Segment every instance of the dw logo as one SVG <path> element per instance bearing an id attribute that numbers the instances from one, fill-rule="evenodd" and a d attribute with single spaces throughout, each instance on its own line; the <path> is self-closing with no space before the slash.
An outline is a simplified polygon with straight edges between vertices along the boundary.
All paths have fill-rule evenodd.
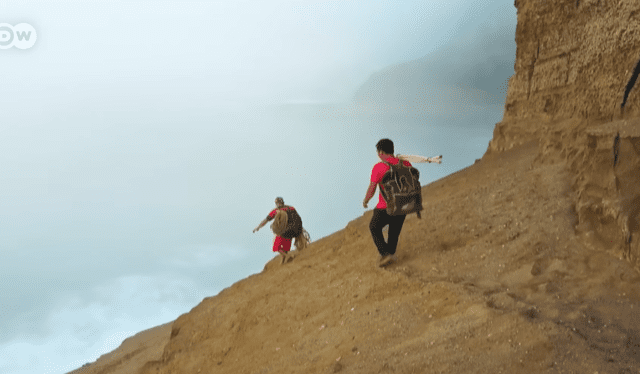
<path id="1" fill-rule="evenodd" d="M 0 23 L 0 50 L 4 49 L 8 49 L 14 46 L 19 49 L 26 49 L 30 48 L 34 45 L 37 38 L 37 34 L 34 28 L 29 24 L 25 23 L 21 23 L 14 26 L 6 23 Z"/>

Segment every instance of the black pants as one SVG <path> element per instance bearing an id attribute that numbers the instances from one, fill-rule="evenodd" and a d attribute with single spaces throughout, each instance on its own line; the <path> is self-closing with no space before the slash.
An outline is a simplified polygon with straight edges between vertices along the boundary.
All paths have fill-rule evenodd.
<path id="1" fill-rule="evenodd" d="M 375 244 L 381 256 L 395 254 L 398 240 L 406 215 L 395 216 L 391 216 L 387 214 L 385 209 L 374 209 L 373 215 L 369 227 Z M 388 243 L 385 242 L 382 232 L 383 227 L 389 224 L 388 235 Z"/>

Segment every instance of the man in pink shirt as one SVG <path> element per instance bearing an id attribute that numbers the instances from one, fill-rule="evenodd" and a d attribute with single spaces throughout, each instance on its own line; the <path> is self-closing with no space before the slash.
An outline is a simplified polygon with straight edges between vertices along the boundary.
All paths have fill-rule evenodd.
<path id="1" fill-rule="evenodd" d="M 302 226 L 300 225 L 299 229 L 295 231 L 291 230 L 286 231 L 280 235 L 275 236 L 272 252 L 278 252 L 282 257 L 282 264 L 290 258 L 286 256 L 290 250 L 292 242 L 292 239 L 296 237 L 302 233 Z M 268 222 L 274 219 L 279 209 L 285 211 L 291 210 L 295 210 L 295 208 L 291 206 L 285 205 L 282 197 L 277 197 L 275 201 L 277 207 L 271 211 L 268 215 L 253 231 L 255 233 Z"/>
<path id="2" fill-rule="evenodd" d="M 380 255 L 380 259 L 379 266 L 383 266 L 397 260 L 395 254 L 399 236 L 406 216 L 405 215 L 391 216 L 387 214 L 386 209 L 387 205 L 381 193 L 379 195 L 379 201 L 374 210 L 373 215 L 369 227 L 375 244 Z M 376 145 L 378 156 L 384 162 L 380 162 L 373 166 L 370 184 L 367 191 L 363 204 L 365 210 L 369 201 L 374 195 L 377 187 L 380 183 L 384 174 L 391 168 L 384 161 L 396 166 L 400 160 L 393 156 L 394 152 L 394 145 L 392 141 L 388 139 L 382 139 Z M 387 242 L 384 241 L 382 230 L 387 225 L 389 225 Z M 404 161 L 404 166 L 412 166 L 408 161 Z M 382 184 L 379 189 L 383 189 Z"/>

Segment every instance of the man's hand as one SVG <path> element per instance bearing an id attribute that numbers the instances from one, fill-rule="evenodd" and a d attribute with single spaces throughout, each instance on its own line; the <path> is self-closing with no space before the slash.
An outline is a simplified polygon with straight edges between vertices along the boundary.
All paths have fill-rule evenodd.
<path id="1" fill-rule="evenodd" d="M 373 196 L 374 196 L 377 185 L 376 183 L 372 182 L 370 182 L 369 186 L 365 195 L 365 197 L 363 201 L 363 206 L 366 210 L 368 202 Z"/>
<path id="2" fill-rule="evenodd" d="M 253 231 L 253 233 L 257 232 L 258 230 L 266 224 L 267 224 L 268 220 L 269 219 L 264 219 Z"/>

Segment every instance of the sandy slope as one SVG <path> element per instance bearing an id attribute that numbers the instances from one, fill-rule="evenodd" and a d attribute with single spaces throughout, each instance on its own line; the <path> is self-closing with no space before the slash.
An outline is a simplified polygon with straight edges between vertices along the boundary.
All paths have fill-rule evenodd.
<path id="1" fill-rule="evenodd" d="M 277 259 L 266 264 L 264 271 L 239 282 L 203 302 L 175 321 L 161 360 L 147 364 L 142 373 L 478 373 L 623 373 L 640 371 L 639 274 L 626 262 L 606 252 L 602 243 L 588 235 L 574 235 L 576 219 L 571 206 L 568 176 L 563 164 L 543 165 L 533 162 L 538 150 L 535 141 L 503 153 L 486 155 L 480 162 L 423 188 L 426 209 L 421 221 L 414 216 L 407 218 L 398 249 L 399 262 L 385 269 L 375 268 L 376 252 L 368 230 L 371 211 L 349 223 L 345 229 L 314 243 L 291 262 L 281 266 Z M 132 358 L 111 367 L 104 365 L 88 374 L 135 373 L 140 363 Z M 131 344 L 119 354 L 135 351 Z"/>

